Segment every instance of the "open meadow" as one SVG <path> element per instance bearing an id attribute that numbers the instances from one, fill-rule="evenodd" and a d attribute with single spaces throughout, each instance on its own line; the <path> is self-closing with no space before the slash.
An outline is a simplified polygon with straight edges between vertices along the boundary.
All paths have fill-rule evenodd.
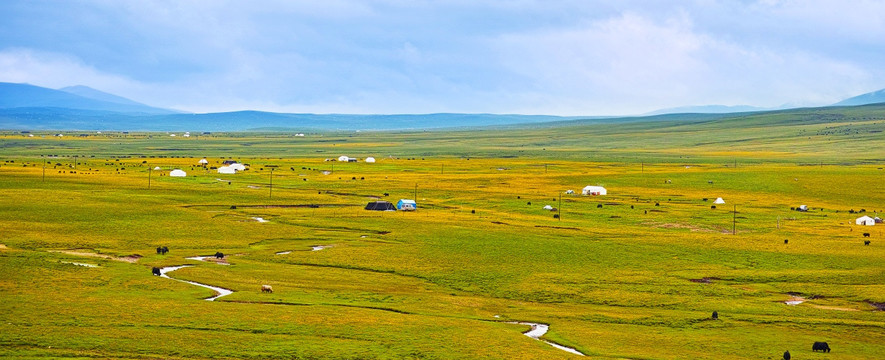
<path id="1" fill-rule="evenodd" d="M 0 358 L 263 359 L 552 359 L 581 357 L 550 345 L 568 346 L 592 359 L 778 359 L 789 349 L 795 359 L 883 359 L 885 341 L 885 225 L 856 226 L 855 218 L 885 212 L 885 110 L 880 106 L 710 120 L 439 131 L 308 133 L 302 138 L 283 133 L 194 134 L 190 139 L 158 133 L 18 133 L 0 135 Z M 363 210 L 369 201 L 416 199 L 417 212 Z M 247 171 L 223 175 L 212 169 L 230 158 L 249 165 Z M 523 322 L 550 325 L 540 341 L 522 334 L 531 328 Z M 221 287 L 234 292 L 209 302 L 215 291 L 174 279 Z M 586 185 L 605 186 L 606 196 L 580 195 Z M 152 276 L 152 268 L 191 265 L 160 276 Z M 831 353 L 811 352 L 815 341 L 827 341 Z M 359 162 L 326 161 L 343 155 L 359 158 Z M 223 252 L 222 260 L 189 259 Z M 187 171 L 187 177 L 169 177 L 173 167 Z M 790 209 L 807 204 L 807 213 Z"/>

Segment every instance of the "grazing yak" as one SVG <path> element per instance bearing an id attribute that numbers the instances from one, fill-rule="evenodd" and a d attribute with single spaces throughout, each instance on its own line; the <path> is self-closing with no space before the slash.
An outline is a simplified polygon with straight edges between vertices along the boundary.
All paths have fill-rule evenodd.
<path id="1" fill-rule="evenodd" d="M 816 352 L 818 351 L 830 353 L 830 348 L 826 342 L 814 342 L 812 349 L 815 353 Z"/>
<path id="2" fill-rule="evenodd" d="M 863 233 L 863 235 L 862 233 L 863 237 L 870 237 L 870 233 Z"/>
<path id="3" fill-rule="evenodd" d="M 161 276 L 162 274 L 160 268 L 157 267 L 153 267 L 152 270 L 152 274 L 156 276 Z"/>
<path id="4" fill-rule="evenodd" d="M 789 351 L 785 351 L 785 353 L 783 355 L 783 360 L 789 360 L 791 359 L 791 355 L 790 355 Z"/>
<path id="5" fill-rule="evenodd" d="M 784 242 L 784 244 L 788 244 L 788 239 L 785 239 Z"/>
<path id="6" fill-rule="evenodd" d="M 224 254 L 220 252 L 216 252 L 214 256 L 215 256 L 216 259 L 222 259 L 226 256 Z"/>
<path id="7" fill-rule="evenodd" d="M 718 312 L 716 311 L 715 310 L 712 314 L 711 318 L 714 320 L 718 320 L 719 316 L 718 318 Z"/>
<path id="8" fill-rule="evenodd" d="M 162 246 L 164 247 L 157 247 L 156 250 L 157 254 L 161 254 L 165 255 L 169 250 L 168 251 L 168 247 Z"/>
<path id="9" fill-rule="evenodd" d="M 262 293 L 273 293 L 273 288 L 269 285 L 262 285 L 261 290 Z"/>
<path id="10" fill-rule="evenodd" d="M 865 240 L 864 243 L 864 245 L 870 245 L 870 240 Z"/>

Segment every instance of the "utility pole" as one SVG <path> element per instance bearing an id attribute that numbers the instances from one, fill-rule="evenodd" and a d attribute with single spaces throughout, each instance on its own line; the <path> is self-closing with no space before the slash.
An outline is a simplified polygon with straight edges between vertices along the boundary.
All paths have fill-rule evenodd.
<path id="1" fill-rule="evenodd" d="M 545 164 L 545 174 L 547 174 L 548 170 L 548 164 Z"/>
<path id="2" fill-rule="evenodd" d="M 734 206 L 733 211 L 733 235 L 736 235 L 736 205 L 732 205 Z"/>
<path id="3" fill-rule="evenodd" d="M 274 168 L 271 168 L 270 171 L 270 181 L 269 194 L 269 198 L 272 198 L 273 179 L 273 174 Z"/>
<path id="4" fill-rule="evenodd" d="M 444 174 L 444 164 L 441 164 L 441 174 Z"/>
<path id="5" fill-rule="evenodd" d="M 644 162 L 641 162 L 641 173 L 644 173 Z"/>
<path id="6" fill-rule="evenodd" d="M 562 203 L 562 192 L 560 192 L 559 197 L 559 205 L 557 209 L 558 211 L 558 216 L 560 222 L 562 219 L 561 215 Z"/>
<path id="7" fill-rule="evenodd" d="M 152 169 L 149 165 L 149 170 L 148 185 L 148 189 L 150 189 L 151 185 L 151 177 L 152 173 Z"/>
<path id="8" fill-rule="evenodd" d="M 414 199 L 417 203 L 418 199 L 417 194 L 418 185 L 416 182 L 414 192 Z"/>

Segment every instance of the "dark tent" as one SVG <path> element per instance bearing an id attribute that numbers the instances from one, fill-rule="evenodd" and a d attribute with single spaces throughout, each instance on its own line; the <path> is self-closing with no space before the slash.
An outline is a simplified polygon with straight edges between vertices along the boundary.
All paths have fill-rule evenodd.
<path id="1" fill-rule="evenodd" d="M 387 201 L 376 201 L 374 202 L 370 202 L 366 205 L 365 210 L 388 211 L 396 211 L 396 207 L 391 203 Z"/>

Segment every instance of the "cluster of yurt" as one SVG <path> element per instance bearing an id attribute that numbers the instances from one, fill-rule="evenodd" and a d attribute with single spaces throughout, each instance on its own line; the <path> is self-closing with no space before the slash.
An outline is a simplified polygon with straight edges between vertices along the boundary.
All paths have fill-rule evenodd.
<path id="1" fill-rule="evenodd" d="M 235 174 L 239 171 L 243 171 L 246 169 L 245 165 L 238 163 L 234 162 L 227 165 L 222 166 L 217 169 L 218 174 Z"/>
<path id="2" fill-rule="evenodd" d="M 344 155 L 337 157 L 337 161 L 342 162 L 358 162 L 358 158 L 355 158 Z M 376 159 L 373 157 L 368 157 L 363 160 L 367 163 L 375 163 Z"/>

